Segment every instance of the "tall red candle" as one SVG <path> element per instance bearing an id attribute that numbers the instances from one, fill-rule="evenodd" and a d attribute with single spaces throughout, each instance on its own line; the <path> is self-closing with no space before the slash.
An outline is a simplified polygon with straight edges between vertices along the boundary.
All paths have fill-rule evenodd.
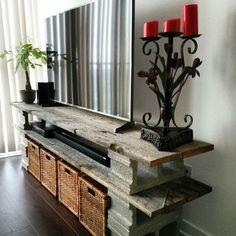
<path id="1" fill-rule="evenodd" d="M 180 25 L 181 21 L 180 18 L 175 18 L 177 19 L 170 19 L 164 22 L 163 25 L 163 32 L 180 32 Z"/>
<path id="2" fill-rule="evenodd" d="M 196 4 L 191 4 L 189 5 L 185 5 L 183 9 L 183 32 L 185 36 L 191 36 L 198 35 L 198 5 Z"/>
<path id="3" fill-rule="evenodd" d="M 159 22 L 157 21 L 152 21 L 144 23 L 144 37 L 157 37 L 158 35 L 158 28 Z"/>

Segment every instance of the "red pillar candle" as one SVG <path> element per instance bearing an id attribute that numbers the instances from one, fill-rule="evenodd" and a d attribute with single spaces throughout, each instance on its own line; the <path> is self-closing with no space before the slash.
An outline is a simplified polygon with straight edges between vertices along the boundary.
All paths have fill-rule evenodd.
<path id="1" fill-rule="evenodd" d="M 183 30 L 184 36 L 189 36 L 198 35 L 198 5 L 196 4 L 191 4 L 189 5 L 185 5 L 183 9 Z"/>
<path id="2" fill-rule="evenodd" d="M 163 32 L 180 32 L 180 22 L 181 22 L 180 18 L 175 18 L 177 19 L 170 19 L 164 22 L 163 25 Z"/>
<path id="3" fill-rule="evenodd" d="M 144 23 L 144 37 L 157 37 L 158 35 L 158 28 L 159 22 L 157 21 L 152 21 Z"/>

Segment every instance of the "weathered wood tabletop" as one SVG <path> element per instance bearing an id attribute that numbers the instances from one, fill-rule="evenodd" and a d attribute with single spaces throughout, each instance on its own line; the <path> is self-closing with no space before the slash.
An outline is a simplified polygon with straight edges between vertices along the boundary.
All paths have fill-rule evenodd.
<path id="1" fill-rule="evenodd" d="M 200 141 L 196 141 L 183 145 L 171 152 L 159 152 L 152 144 L 140 139 L 140 127 L 137 127 L 122 134 L 118 134 L 114 132 L 115 128 L 119 127 L 125 123 L 124 121 L 74 107 L 69 106 L 49 107 L 43 107 L 36 104 L 27 104 L 20 102 L 13 102 L 11 105 L 22 111 L 28 112 L 57 126 L 80 136 L 95 144 L 120 153 L 122 157 L 126 159 L 129 158 L 135 160 L 148 166 L 153 167 L 167 162 L 185 158 L 208 152 L 214 149 L 214 145 Z"/>

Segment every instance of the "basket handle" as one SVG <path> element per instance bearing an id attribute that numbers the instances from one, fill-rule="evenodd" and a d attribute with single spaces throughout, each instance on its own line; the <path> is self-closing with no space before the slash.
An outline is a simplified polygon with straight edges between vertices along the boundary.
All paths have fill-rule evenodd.
<path id="1" fill-rule="evenodd" d="M 31 145 L 32 149 L 34 149 L 35 151 L 36 147 L 32 144 Z"/>
<path id="2" fill-rule="evenodd" d="M 46 155 L 47 160 L 50 160 L 51 159 L 50 156 Z"/>
<path id="3" fill-rule="evenodd" d="M 94 190 L 88 187 L 87 186 L 87 190 L 90 195 L 94 197 L 96 196 L 96 194 Z"/>
<path id="4" fill-rule="evenodd" d="M 69 176 L 71 173 L 71 171 L 65 167 L 64 170 Z"/>

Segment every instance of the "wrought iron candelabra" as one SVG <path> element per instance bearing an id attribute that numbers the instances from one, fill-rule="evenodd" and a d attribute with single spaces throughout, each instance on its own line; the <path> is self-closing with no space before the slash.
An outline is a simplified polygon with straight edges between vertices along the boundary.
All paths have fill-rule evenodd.
<path id="1" fill-rule="evenodd" d="M 198 46 L 196 39 L 201 35 L 183 37 L 181 33 L 160 33 L 161 37 L 153 38 L 141 38 L 144 41 L 143 50 L 144 55 L 149 56 L 154 55 L 154 60 L 150 60 L 151 66 L 148 71 L 139 71 L 138 76 L 142 78 L 146 78 L 146 82 L 149 87 L 156 95 L 159 108 L 159 114 L 157 123 L 154 126 L 149 123 L 152 119 L 152 115 L 149 111 L 143 115 L 143 122 L 148 129 L 142 129 L 141 136 L 142 138 L 151 142 L 157 146 L 159 150 L 171 150 L 184 143 L 192 141 L 193 137 L 192 129 L 189 129 L 193 122 L 193 117 L 187 113 L 184 117 L 184 121 L 188 124 L 184 127 L 179 127 L 175 119 L 175 112 L 178 101 L 183 88 L 187 81 L 190 77 L 201 76 L 197 68 L 201 65 L 202 61 L 198 58 L 195 58 L 191 66 L 186 66 L 185 53 L 194 54 L 197 52 Z M 164 44 L 164 50 L 166 54 L 166 58 L 160 55 L 160 48 L 158 43 L 161 38 L 167 39 L 167 43 Z M 174 52 L 174 40 L 178 38 L 183 40 L 180 47 L 180 52 Z M 186 48 L 187 43 L 192 43 L 192 45 Z M 163 121 L 163 127 L 159 126 Z"/>

